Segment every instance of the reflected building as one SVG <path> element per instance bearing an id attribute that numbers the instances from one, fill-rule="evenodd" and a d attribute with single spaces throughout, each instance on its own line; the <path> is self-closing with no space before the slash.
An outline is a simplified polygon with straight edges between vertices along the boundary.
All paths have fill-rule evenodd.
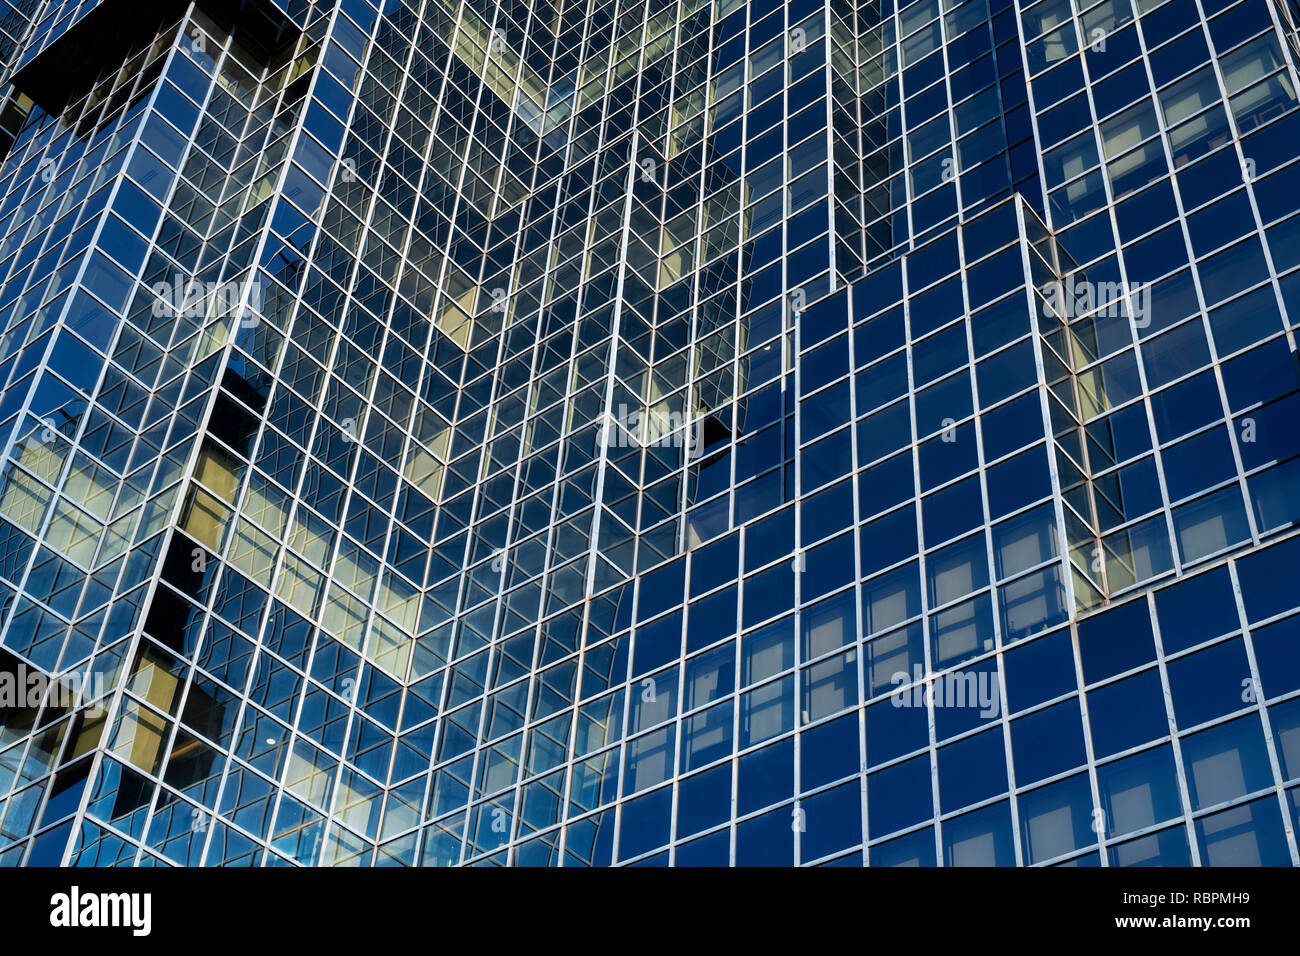
<path id="1" fill-rule="evenodd" d="M 0 676 L 34 672 L 84 682 L 81 700 L 15 696 L 0 713 L 0 861 L 15 865 L 1295 865 L 1300 793 L 1299 497 L 1300 171 L 1296 7 L 1290 0 L 927 0 L 812 3 L 769 0 L 198 0 L 185 4 L 33 0 L 0 10 Z"/>

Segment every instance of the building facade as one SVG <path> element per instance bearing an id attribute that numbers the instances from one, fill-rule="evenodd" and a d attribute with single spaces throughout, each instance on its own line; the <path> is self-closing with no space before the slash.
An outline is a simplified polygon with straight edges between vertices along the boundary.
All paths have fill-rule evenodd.
<path id="1" fill-rule="evenodd" d="M 1300 377 L 1300 123 L 1295 0 L 791 0 L 220 0 L 9 0 L 0 38 L 0 861 L 13 865 L 1297 865 L 1300 805 Z"/>

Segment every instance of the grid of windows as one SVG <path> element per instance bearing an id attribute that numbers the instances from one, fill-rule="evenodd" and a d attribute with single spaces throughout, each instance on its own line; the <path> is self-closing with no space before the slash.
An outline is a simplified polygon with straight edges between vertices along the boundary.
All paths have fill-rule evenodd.
<path id="1" fill-rule="evenodd" d="M 1300 609 L 1289 585 L 1296 557 L 1300 288 L 1295 8 L 1270 0 L 963 0 L 811 4 L 773 0 L 402 0 L 251 4 L 234 22 L 214 3 L 139 19 L 128 42 L 96 45 L 93 26 L 120 3 L 48 3 L 13 57 L 14 138 L 0 172 L 0 862 L 117 865 L 1300 864 L 1292 822 L 1300 811 Z M 73 50 L 81 66 L 55 84 L 49 62 Z"/>

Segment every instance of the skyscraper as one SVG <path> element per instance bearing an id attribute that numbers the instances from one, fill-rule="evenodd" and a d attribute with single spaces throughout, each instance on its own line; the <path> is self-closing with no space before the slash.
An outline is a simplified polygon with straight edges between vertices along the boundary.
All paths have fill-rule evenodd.
<path id="1" fill-rule="evenodd" d="M 1295 0 L 841 0 L 346 0 L 8 1 L 0 29 L 0 748 L 0 862 L 51 865 L 1296 865 L 1300 785 L 1300 363 L 1300 124 Z"/>

